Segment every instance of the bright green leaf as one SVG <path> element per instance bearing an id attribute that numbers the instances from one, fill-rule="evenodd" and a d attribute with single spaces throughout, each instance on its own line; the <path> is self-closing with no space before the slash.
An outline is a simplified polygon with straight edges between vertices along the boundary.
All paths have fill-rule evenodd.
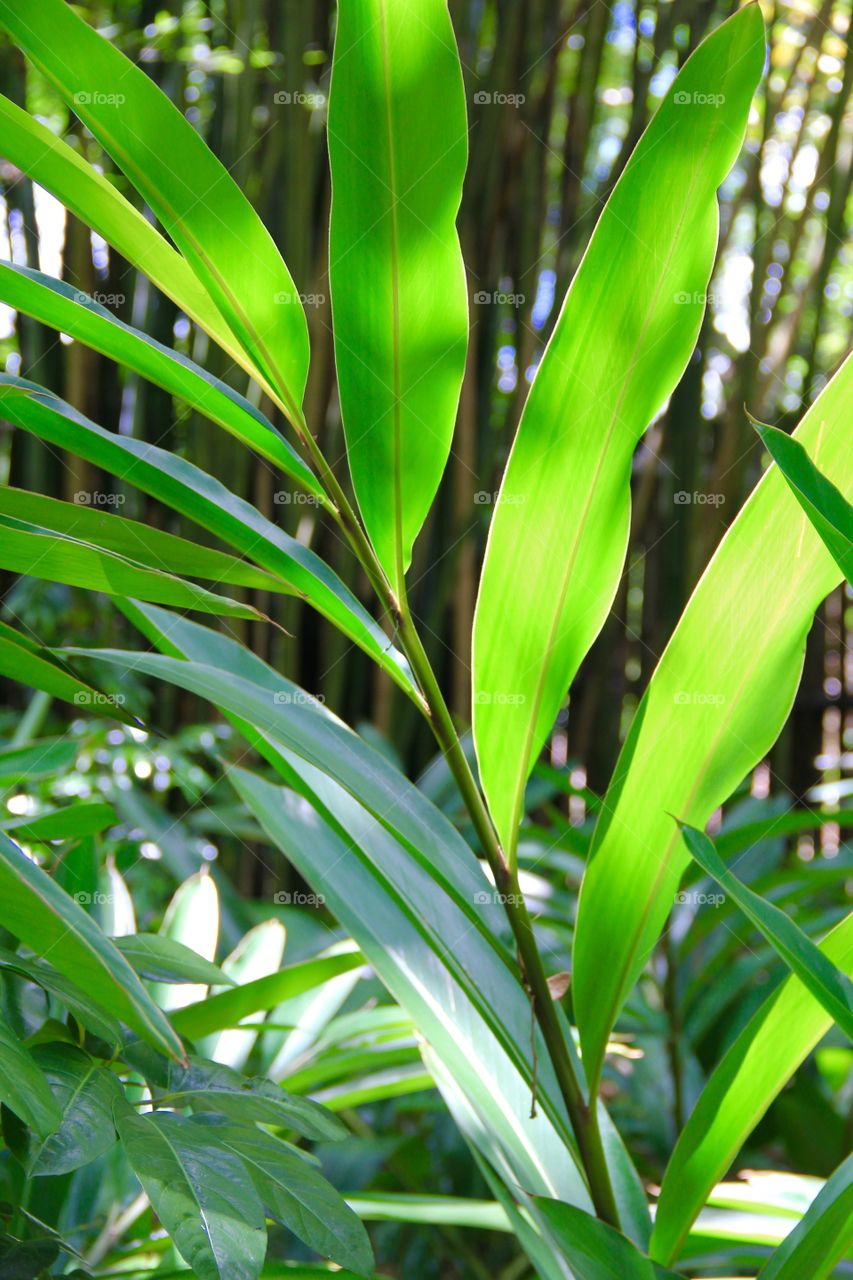
<path id="1" fill-rule="evenodd" d="M 797 499 L 829 549 L 846 579 L 853 582 L 853 507 L 812 461 L 802 444 L 798 440 L 777 428 L 754 423 L 763 444 L 779 467 Z"/>
<path id="2" fill-rule="evenodd" d="M 4 835 L 0 832 L 0 923 L 36 953 L 49 956 L 52 965 L 82 987 L 146 1041 L 175 1059 L 184 1056 L 181 1043 L 161 1012 L 152 1001 L 127 961 L 80 906 Z"/>
<path id="3" fill-rule="evenodd" d="M 638 440 L 680 380 L 698 336 L 717 243 L 718 219 L 716 192 L 738 154 L 764 59 L 763 22 L 758 4 L 750 4 L 716 30 L 692 54 L 669 89 L 607 203 L 572 284 L 526 403 L 493 515 L 478 598 L 473 637 L 474 734 L 482 782 L 502 840 L 513 851 L 528 778 L 581 661 L 607 616 L 621 575 L 629 529 L 631 459 Z"/>
<path id="4" fill-rule="evenodd" d="M 730 527 L 695 590 L 648 685 L 619 758 L 595 833 L 580 896 L 574 944 L 573 995 L 588 1079 L 598 1082 L 607 1040 L 621 1005 L 651 952 L 672 906 L 689 854 L 670 813 L 699 828 L 772 746 L 791 708 L 800 677 L 806 638 L 818 605 L 840 580 L 840 572 L 777 470 L 770 467 Z M 849 407 L 853 370 L 851 358 L 827 385 L 801 422 L 796 437 L 809 448 L 821 440 L 820 460 L 826 472 L 853 493 L 853 474 L 849 466 Z M 737 600 L 737 609 L 721 606 Z"/>
<path id="5" fill-rule="evenodd" d="M 135 66 L 109 41 L 101 37 L 63 0 L 43 0 L 25 14 L 16 3 L 0 0 L 0 24 L 53 84 L 150 205 L 254 363 L 278 391 L 293 423 L 299 424 L 309 360 L 307 322 L 295 285 L 266 229 L 230 174 L 181 112 L 142 69 Z"/>
<path id="6" fill-rule="evenodd" d="M 333 189 L 330 237 L 330 277 L 338 383 L 350 470 L 364 523 L 393 588 L 401 593 L 412 546 L 433 501 L 450 449 L 467 347 L 467 302 L 465 273 L 455 224 L 467 161 L 467 124 L 462 76 L 446 0 L 343 0 L 339 3 L 329 107 L 328 134 Z"/>
<path id="7" fill-rule="evenodd" d="M 721 859 L 708 836 L 685 824 L 681 824 L 681 831 L 688 849 L 699 866 L 729 894 L 743 913 L 762 934 L 787 965 L 801 980 L 849 1038 L 853 1041 L 853 983 L 829 961 L 825 955 L 784 911 L 759 896 L 738 880 Z"/>

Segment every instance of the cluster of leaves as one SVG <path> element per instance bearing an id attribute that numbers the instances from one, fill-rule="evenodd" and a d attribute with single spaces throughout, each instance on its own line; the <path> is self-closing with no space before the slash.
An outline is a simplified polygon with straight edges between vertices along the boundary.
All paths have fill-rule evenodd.
<path id="1" fill-rule="evenodd" d="M 0 408 L 7 422 L 145 492 L 223 542 L 210 550 L 140 523 L 7 487 L 1 493 L 2 568 L 106 593 L 152 646 L 147 652 L 79 647 L 51 653 L 5 623 L 0 634 L 0 672 L 77 706 L 106 696 L 77 674 L 80 657 L 119 679 L 147 676 L 212 702 L 266 764 L 226 771 L 244 812 L 310 884 L 418 1030 L 425 1062 L 508 1224 L 543 1278 L 672 1275 L 697 1217 L 754 1126 L 832 1023 L 851 1028 L 849 915 L 816 944 L 733 877 L 700 829 L 773 745 L 792 704 L 813 613 L 850 565 L 849 359 L 806 412 L 793 441 L 762 433 L 779 466 L 771 467 L 728 531 L 675 629 L 635 715 L 589 845 L 572 938 L 571 1002 L 582 1056 L 559 1000 L 565 975 L 548 976 L 519 874 L 528 783 L 574 675 L 610 610 L 621 575 L 630 516 L 630 463 L 638 439 L 679 383 L 699 333 L 718 235 L 716 191 L 737 156 L 765 56 L 761 12 L 751 4 L 721 25 L 684 65 L 612 192 L 571 285 L 524 408 L 492 520 L 473 631 L 473 739 L 478 777 L 446 707 L 407 600 L 407 569 L 450 451 L 467 342 L 464 270 L 455 223 L 465 168 L 467 131 L 459 63 L 445 0 L 413 0 L 413 9 L 341 0 L 330 98 L 332 294 L 339 393 L 358 515 L 311 431 L 303 406 L 310 354 L 306 318 L 292 275 L 241 190 L 165 94 L 60 0 L 45 0 L 30 14 L 0 0 L 0 22 L 96 136 L 161 223 L 169 239 L 77 152 L 12 103 L 2 103 L 5 154 L 139 268 L 221 347 L 293 426 L 297 450 L 254 403 L 88 299 L 33 271 L 9 265 L 0 272 L 0 298 L 182 398 L 303 489 L 345 537 L 394 627 L 393 640 L 321 557 L 197 465 L 164 448 L 99 426 L 39 384 L 0 375 Z M 131 959 L 161 983 L 169 967 L 154 941 L 111 943 L 63 889 L 5 837 L 0 843 L 2 924 L 160 1055 L 153 1061 L 119 1038 L 114 1061 L 142 1079 L 153 1110 L 138 1114 L 116 1098 L 110 1123 L 177 1249 L 202 1280 L 254 1280 L 264 1265 L 264 1211 L 293 1225 L 294 1180 L 272 1200 L 271 1167 L 313 1178 L 258 1122 L 329 1138 L 336 1127 L 314 1104 L 187 1056 L 184 1045 L 282 1001 L 281 972 L 183 1009 L 152 999 Z M 634 1162 L 599 1090 L 614 1027 L 658 942 L 691 859 L 717 879 L 793 972 L 761 1005 L 711 1072 L 666 1164 L 655 1224 Z M 472 842 L 384 754 L 230 634 L 187 619 L 186 612 L 262 622 L 258 609 L 192 580 L 300 596 L 377 664 L 430 723 L 467 811 Z M 849 1248 L 850 1167 L 842 1163 L 764 1270 L 764 1276 L 826 1275 Z M 371 1265 L 353 1219 L 323 1183 L 323 1197 L 352 1228 L 357 1267 Z M 47 1083 L 51 1067 L 13 1031 L 8 1042 Z M 173 1203 L 175 1179 L 189 1186 L 188 1199 Z M 36 1140 L 58 1132 L 42 1114 Z"/>
<path id="2" fill-rule="evenodd" d="M 81 1169 L 105 1155 L 117 1141 L 161 1222 L 199 1277 L 259 1275 L 266 1253 L 265 1215 L 283 1224 L 310 1247 L 365 1275 L 372 1271 L 371 1249 L 359 1220 L 320 1173 L 312 1156 L 275 1134 L 282 1131 L 319 1141 L 337 1141 L 347 1132 L 335 1116 L 317 1103 L 290 1093 L 267 1078 L 246 1076 L 226 1063 L 187 1053 L 172 1024 L 193 1028 L 193 1002 L 170 1024 L 159 1005 L 170 1005 L 169 993 L 214 988 L 227 992 L 236 985 L 228 973 L 166 934 L 134 934 L 109 940 L 84 910 L 4 836 L 0 848 L 5 923 L 25 949 L 2 949 L 4 1008 L 0 1028 L 4 1141 L 27 1179 L 55 1177 Z M 247 1009 L 255 1013 L 252 988 L 246 988 L 237 1002 L 203 1003 L 204 1025 L 218 1044 L 216 1031 Z M 34 1277 L 45 1265 L 39 1250 L 77 1252 L 64 1242 L 48 1239 L 36 1245 Z M 189 910 L 186 891 L 199 885 L 187 884 L 177 910 Z M 131 1027 L 143 1039 L 129 1039 L 122 1025 Z M 38 1237 L 19 1246 L 32 1253 Z"/>

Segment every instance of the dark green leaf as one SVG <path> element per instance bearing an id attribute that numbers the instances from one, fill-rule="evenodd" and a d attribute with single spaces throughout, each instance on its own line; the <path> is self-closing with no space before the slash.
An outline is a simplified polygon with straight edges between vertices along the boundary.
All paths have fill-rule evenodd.
<path id="1" fill-rule="evenodd" d="M 128 1112 L 118 1115 L 117 1124 L 123 1148 L 156 1213 L 180 1253 L 200 1280 L 257 1280 L 262 1268 L 266 1249 L 266 1233 L 262 1206 L 242 1162 L 233 1154 L 213 1146 L 198 1125 L 179 1115 L 158 1113 L 137 1116 Z"/>

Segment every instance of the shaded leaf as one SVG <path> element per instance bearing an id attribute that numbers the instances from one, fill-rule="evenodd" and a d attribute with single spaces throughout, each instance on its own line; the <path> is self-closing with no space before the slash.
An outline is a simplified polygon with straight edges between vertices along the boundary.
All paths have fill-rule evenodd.
<path id="1" fill-rule="evenodd" d="M 328 132 L 332 185 L 330 276 L 337 374 L 350 471 L 365 526 L 393 588 L 401 593 L 414 541 L 432 504 L 450 449 L 467 347 L 467 288 L 456 223 L 467 159 L 467 123 L 462 75 L 446 0 L 344 0 L 339 4 L 329 102 Z"/>

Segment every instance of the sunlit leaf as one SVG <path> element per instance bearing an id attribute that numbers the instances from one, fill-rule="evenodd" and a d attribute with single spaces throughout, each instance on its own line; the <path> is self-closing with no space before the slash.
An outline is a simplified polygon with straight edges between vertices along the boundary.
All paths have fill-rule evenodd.
<path id="1" fill-rule="evenodd" d="M 716 191 L 738 154 L 764 58 L 763 23 L 758 5 L 749 4 L 699 45 L 668 90 L 608 201 L 571 286 L 527 400 L 493 514 L 479 592 L 473 637 L 474 735 L 483 786 L 504 845 L 514 848 L 527 779 L 582 659 L 603 624 L 620 580 L 629 530 L 631 458 L 638 440 L 679 381 L 698 337 L 716 248 L 718 225 Z"/>

